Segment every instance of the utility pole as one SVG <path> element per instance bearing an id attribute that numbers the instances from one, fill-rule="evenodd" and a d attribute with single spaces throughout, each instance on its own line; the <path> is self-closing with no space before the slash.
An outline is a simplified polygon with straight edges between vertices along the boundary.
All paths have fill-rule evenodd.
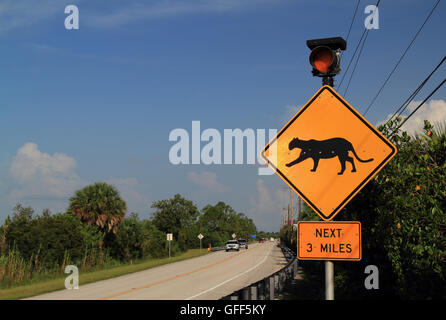
<path id="1" fill-rule="evenodd" d="M 300 219 L 301 215 L 302 205 L 302 200 L 299 196 L 298 198 L 298 218 L 296 219 Z"/>
<path id="2" fill-rule="evenodd" d="M 288 224 L 289 223 L 290 215 L 290 208 L 289 203 L 287 207 L 283 207 L 282 209 L 284 213 L 283 212 L 282 226 L 284 226 Z"/>

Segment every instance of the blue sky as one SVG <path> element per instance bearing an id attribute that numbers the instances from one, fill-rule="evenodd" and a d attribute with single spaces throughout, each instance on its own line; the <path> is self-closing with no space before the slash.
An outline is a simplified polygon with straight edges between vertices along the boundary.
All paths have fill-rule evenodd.
<path id="1" fill-rule="evenodd" d="M 227 128 L 279 129 L 320 87 L 321 79 L 312 77 L 308 59 L 307 39 L 347 35 L 356 1 L 236 0 L 107 1 L 41 0 L 38 6 L 31 0 L 5 0 L 0 5 L 0 104 L 1 108 L 0 127 L 2 146 L 0 150 L 0 220 L 7 216 L 16 202 L 33 206 L 38 211 L 48 207 L 54 212 L 65 209 L 74 191 L 93 181 L 107 181 L 117 186 L 131 210 L 137 212 L 144 218 L 149 217 L 151 203 L 179 193 L 195 202 L 200 207 L 222 200 L 254 219 L 259 229 L 278 231 L 286 198 L 285 185 L 278 176 L 258 176 L 256 165 L 172 165 L 167 157 L 173 143 L 168 140 L 169 132 L 177 127 L 191 131 L 191 121 L 200 120 L 202 129 L 213 128 L 220 130 Z M 436 1 L 395 1 L 381 0 L 379 14 L 379 29 L 370 31 L 361 59 L 345 99 L 359 111 L 363 112 L 428 14 Z M 441 2 L 366 117 L 373 124 L 382 121 L 398 107 L 441 60 L 446 50 L 444 39 L 446 6 Z M 376 1 L 361 1 L 342 63 L 344 70 L 364 29 L 365 7 Z M 446 88 L 441 88 L 418 116 L 441 121 L 446 120 Z M 64 7 L 70 4 L 78 5 L 80 13 L 80 30 L 66 30 Z M 444 77 L 446 68 L 442 66 L 415 100 L 422 100 Z"/>

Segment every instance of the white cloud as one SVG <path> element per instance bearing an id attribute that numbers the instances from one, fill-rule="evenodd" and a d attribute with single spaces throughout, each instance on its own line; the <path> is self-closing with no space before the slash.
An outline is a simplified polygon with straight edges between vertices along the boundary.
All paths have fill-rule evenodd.
<path id="1" fill-rule="evenodd" d="M 72 195 L 76 189 L 82 186 L 85 182 L 75 173 L 76 165 L 76 161 L 72 158 L 62 153 L 55 153 L 52 155 L 40 151 L 35 143 L 28 142 L 18 150 L 12 162 L 10 169 L 10 174 L 17 186 L 19 186 L 12 191 L 11 196 L 14 200 L 19 200 L 26 197 L 57 198 L 64 198 Z"/>
<path id="2" fill-rule="evenodd" d="M 8 199 L 3 200 L 10 202 L 9 205 L 13 205 L 17 202 L 21 202 L 32 206 L 37 209 L 49 208 L 54 212 L 63 211 L 68 205 L 67 199 L 74 195 L 75 191 L 80 189 L 91 183 L 79 177 L 76 171 L 76 162 L 74 158 L 62 153 L 57 153 L 51 154 L 40 151 L 38 145 L 34 143 L 28 142 L 18 149 L 9 167 L 9 174 L 12 179 L 12 187 Z M 149 199 L 139 191 L 141 189 L 141 185 L 136 178 L 111 178 L 105 181 L 116 187 L 127 204 L 128 212 L 135 212 L 144 213 L 145 209 L 149 207 Z"/>
<path id="3" fill-rule="evenodd" d="M 238 0 L 189 0 L 187 1 L 180 0 L 163 1 L 149 2 L 135 1 L 128 3 L 121 7 L 117 8 L 109 13 L 103 12 L 88 17 L 87 24 L 102 27 L 112 27 L 140 20 L 155 18 L 160 18 L 181 15 L 198 13 L 221 12 L 228 12 L 241 9 L 248 6 L 259 4 L 277 2 L 277 0 L 246 0 L 242 1 Z"/>
<path id="4" fill-rule="evenodd" d="M 257 221 L 262 221 L 261 226 L 259 223 L 258 229 L 266 231 L 270 231 L 279 230 L 282 219 L 283 208 L 285 204 L 284 200 L 289 194 L 284 190 L 279 188 L 272 192 L 267 187 L 262 179 L 257 179 L 257 196 L 250 199 L 251 207 L 247 211 L 247 215 Z"/>
<path id="5" fill-rule="evenodd" d="M 420 109 L 413 114 L 401 128 L 401 130 L 405 131 L 411 135 L 422 133 L 424 125 L 424 120 L 428 120 L 432 124 L 442 123 L 446 122 L 446 101 L 441 99 L 437 100 L 432 99 L 424 104 Z M 412 101 L 409 105 L 407 109 L 407 115 L 411 113 L 423 101 Z M 389 114 L 384 121 L 379 122 L 378 125 L 382 124 L 389 120 L 392 115 L 393 114 Z"/>
<path id="6" fill-rule="evenodd" d="M 219 182 L 218 182 L 216 173 L 207 171 L 204 171 L 200 173 L 195 172 L 191 172 L 187 175 L 189 180 L 197 185 L 202 187 L 210 191 L 219 192 L 224 192 L 228 190 L 228 188 Z"/>
<path id="7" fill-rule="evenodd" d="M 139 211 L 134 209 L 142 208 L 149 205 L 149 200 L 137 190 L 139 185 L 138 179 L 134 178 L 110 178 L 106 182 L 116 187 L 118 190 L 121 196 L 127 204 L 129 211 Z"/>
<path id="8" fill-rule="evenodd" d="M 56 0 L 1 0 L 0 7 L 0 33 L 22 27 L 27 27 L 56 16 L 60 14 L 61 24 L 63 28 L 63 22 L 66 16 L 64 9 L 66 5 L 73 4 L 79 6 L 81 29 L 83 25 L 90 26 L 111 28 L 119 26 L 136 21 L 154 18 L 161 18 L 180 15 L 199 13 L 220 12 L 228 12 L 255 5 L 270 4 L 276 4 L 279 0 L 190 0 L 186 1 L 182 0 L 159 0 L 155 1 L 139 0 L 114 1 L 108 0 L 97 0 L 96 9 L 92 7 L 88 11 L 83 9 L 82 4 L 86 2 L 85 0 L 71 0 L 66 3 Z"/>

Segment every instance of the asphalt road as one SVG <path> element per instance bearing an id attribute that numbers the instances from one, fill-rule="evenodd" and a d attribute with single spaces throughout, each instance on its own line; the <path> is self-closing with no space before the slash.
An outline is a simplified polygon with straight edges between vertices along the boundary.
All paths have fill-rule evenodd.
<path id="1" fill-rule="evenodd" d="M 262 244 L 251 244 L 248 250 L 242 249 L 238 252 L 234 251 L 230 252 L 218 251 L 200 257 L 173 263 L 115 278 L 79 286 L 77 290 L 63 290 L 29 298 L 43 300 L 56 300 L 60 299 L 67 300 L 75 299 L 90 300 L 108 300 L 112 299 L 127 300 L 186 300 L 197 299 L 204 300 L 208 299 L 213 300 L 218 299 L 261 279 L 275 272 L 286 264 L 286 260 L 275 242 L 266 242 Z"/>

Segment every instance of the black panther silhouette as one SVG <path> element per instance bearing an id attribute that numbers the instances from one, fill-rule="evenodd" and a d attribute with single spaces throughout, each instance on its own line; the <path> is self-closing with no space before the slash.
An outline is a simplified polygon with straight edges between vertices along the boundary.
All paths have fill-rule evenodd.
<path id="1" fill-rule="evenodd" d="M 373 158 L 367 160 L 363 160 L 359 158 L 350 142 L 342 138 L 333 138 L 319 141 L 317 140 L 299 140 L 296 136 L 289 144 L 289 150 L 296 148 L 302 149 L 298 158 L 290 163 L 286 164 L 288 168 L 309 158 L 312 158 L 314 162 L 314 166 L 312 172 L 316 171 L 320 159 L 329 159 L 337 156 L 341 164 L 341 170 L 337 175 L 341 175 L 344 173 L 346 166 L 345 167 L 346 160 L 352 164 L 352 172 L 356 172 L 356 168 L 354 163 L 354 159 L 347 154 L 350 150 L 359 162 L 368 162 L 373 161 Z"/>

